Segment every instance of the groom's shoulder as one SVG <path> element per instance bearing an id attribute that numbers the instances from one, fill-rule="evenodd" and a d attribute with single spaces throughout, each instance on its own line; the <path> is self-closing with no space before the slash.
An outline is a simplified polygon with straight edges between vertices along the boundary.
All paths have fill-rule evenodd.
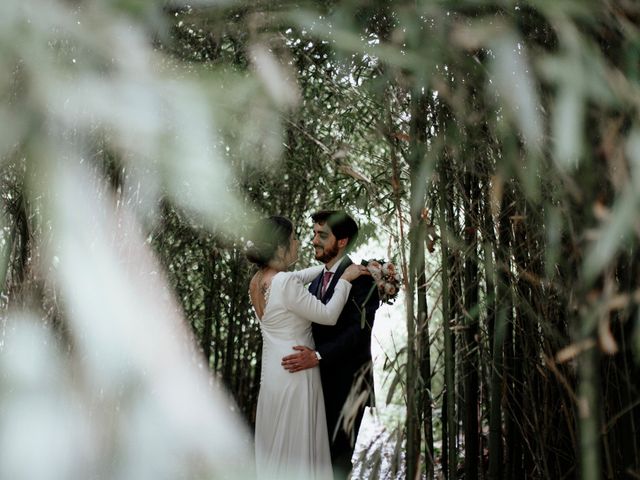
<path id="1" fill-rule="evenodd" d="M 374 282 L 373 278 L 369 275 L 363 275 L 352 281 L 353 285 L 363 286 L 367 286 L 367 287 L 371 286 L 375 283 Z"/>
<path id="2" fill-rule="evenodd" d="M 351 258 L 347 255 L 348 256 L 343 257 L 338 268 L 341 274 L 343 273 L 345 269 L 354 263 Z"/>

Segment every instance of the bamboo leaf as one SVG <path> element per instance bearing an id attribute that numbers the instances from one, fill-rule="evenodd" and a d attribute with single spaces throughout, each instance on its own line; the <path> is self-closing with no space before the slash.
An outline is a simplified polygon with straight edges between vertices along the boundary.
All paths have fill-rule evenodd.
<path id="1" fill-rule="evenodd" d="M 583 352 L 594 347 L 596 342 L 592 339 L 587 339 L 582 341 L 570 344 L 562 349 L 557 353 L 555 358 L 557 363 L 564 363 L 575 358 Z"/>
<path id="2" fill-rule="evenodd" d="M 602 351 L 608 355 L 612 355 L 618 352 L 619 349 L 616 341 L 614 338 L 610 328 L 610 322 L 607 320 L 603 321 L 600 321 L 598 327 L 598 343 Z"/>
<path id="3" fill-rule="evenodd" d="M 341 49 L 358 53 L 389 65 L 418 71 L 425 66 L 425 59 L 414 52 L 401 49 L 392 45 L 381 43 L 372 43 L 358 34 L 350 30 L 324 20 L 322 16 L 310 10 L 296 9 L 296 11 L 287 13 L 287 19 L 299 27 L 308 31 L 317 37 L 327 39 Z"/>
<path id="4" fill-rule="evenodd" d="M 392 403 L 395 394 L 398 387 L 402 386 L 402 381 L 404 377 L 404 371 L 398 371 L 394 377 L 389 387 L 386 399 L 386 404 L 388 405 Z"/>
<path id="5" fill-rule="evenodd" d="M 255 44 L 250 47 L 250 53 L 257 73 L 266 87 L 267 91 L 278 106 L 283 109 L 289 109 L 294 107 L 300 102 L 300 94 L 295 80 L 295 73 L 287 70 L 264 45 Z"/>
<path id="6" fill-rule="evenodd" d="M 568 86 L 559 89 L 556 100 L 556 104 L 554 108 L 552 126 L 554 149 L 554 157 L 557 163 L 562 169 L 569 170 L 574 168 L 578 165 L 582 152 L 585 104 L 585 99 L 579 88 L 574 85 L 570 86 Z"/>
<path id="7" fill-rule="evenodd" d="M 630 181 L 616 201 L 605 221 L 603 226 L 598 230 L 596 239 L 588 249 L 583 267 L 586 282 L 592 282 L 612 260 L 618 251 L 629 239 L 631 234 L 639 221 L 638 213 L 640 205 L 640 192 L 637 188 L 640 184 L 640 133 L 634 131 L 628 142 L 627 151 L 632 164 L 632 173 Z"/>
<path id="8" fill-rule="evenodd" d="M 524 138 L 526 148 L 539 155 L 543 144 L 543 124 L 540 112 L 540 102 L 537 91 L 537 87 L 526 49 L 521 40 L 513 31 L 509 30 L 491 41 L 490 45 L 494 56 L 491 65 L 491 82 L 510 115 L 515 121 Z"/>

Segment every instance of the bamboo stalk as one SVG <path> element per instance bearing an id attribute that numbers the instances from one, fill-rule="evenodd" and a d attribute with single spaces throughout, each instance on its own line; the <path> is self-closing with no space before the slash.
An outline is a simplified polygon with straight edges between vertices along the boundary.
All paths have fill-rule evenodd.
<path id="1" fill-rule="evenodd" d="M 440 191 L 439 216 L 442 258 L 442 316 L 444 340 L 445 360 L 444 401 L 447 413 L 446 418 L 447 447 L 443 454 L 447 459 L 448 472 L 444 473 L 449 480 L 456 478 L 457 458 L 456 438 L 457 434 L 457 428 L 455 402 L 455 358 L 453 344 L 454 339 L 450 326 L 450 284 L 449 279 L 450 271 L 449 252 L 447 228 L 446 202 L 447 198 L 445 189 L 448 176 L 445 161 L 440 161 Z M 443 437 L 444 431 L 445 422 L 443 422 Z"/>
<path id="2" fill-rule="evenodd" d="M 578 400 L 580 443 L 580 479 L 585 480 L 599 480 L 601 476 L 601 464 L 599 442 L 599 401 L 597 388 L 599 363 L 597 349 L 591 348 L 582 353 L 579 359 L 579 375 Z"/>

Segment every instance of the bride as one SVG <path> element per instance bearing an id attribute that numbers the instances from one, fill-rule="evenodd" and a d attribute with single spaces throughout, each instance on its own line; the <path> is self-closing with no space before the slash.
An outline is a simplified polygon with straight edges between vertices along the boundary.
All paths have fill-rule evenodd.
<path id="1" fill-rule="evenodd" d="M 257 473 L 259 478 L 333 479 L 322 389 L 318 367 L 291 373 L 281 367 L 281 359 L 290 352 L 291 345 L 304 345 L 314 348 L 310 322 L 328 325 L 335 324 L 351 289 L 351 281 L 367 273 L 366 267 L 354 264 L 348 267 L 337 284 L 332 299 L 325 305 L 303 286 L 321 273 L 322 265 L 288 273 L 288 268 L 296 261 L 299 242 L 295 237 L 292 222 L 283 217 L 275 216 L 262 220 L 253 240 L 248 243 L 247 258 L 259 268 L 251 280 L 249 290 L 251 301 L 260 324 L 263 338 L 261 382 L 256 417 L 255 444 Z"/>

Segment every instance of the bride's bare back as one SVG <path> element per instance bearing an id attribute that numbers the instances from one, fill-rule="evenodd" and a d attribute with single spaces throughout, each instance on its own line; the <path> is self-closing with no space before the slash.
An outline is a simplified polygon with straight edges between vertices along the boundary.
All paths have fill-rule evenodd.
<path id="1" fill-rule="evenodd" d="M 268 271 L 258 270 L 251 279 L 249 289 L 250 299 L 257 316 L 260 321 L 262 319 L 268 298 L 268 294 L 271 284 L 273 278 L 277 272 L 269 270 Z"/>

